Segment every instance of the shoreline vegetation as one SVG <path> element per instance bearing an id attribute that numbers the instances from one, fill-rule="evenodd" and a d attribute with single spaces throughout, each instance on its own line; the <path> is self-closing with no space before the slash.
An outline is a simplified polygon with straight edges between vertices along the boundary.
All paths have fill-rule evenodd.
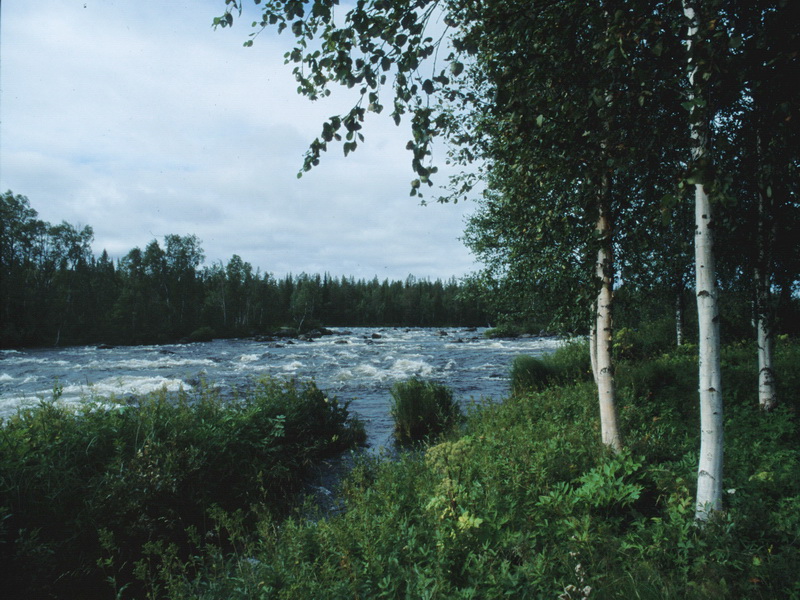
<path id="1" fill-rule="evenodd" d="M 299 497 L 311 491 L 313 481 L 325 461 L 366 443 L 365 426 L 349 414 L 347 406 L 310 383 L 262 378 L 238 399 L 222 401 L 210 385 L 191 393 L 170 394 L 164 390 L 141 397 L 137 403 L 114 403 L 114 398 L 92 401 L 78 407 L 60 404 L 58 391 L 35 407 L 23 408 L 0 425 L 0 562 L 4 571 L 4 592 L 13 597 L 99 598 L 114 597 L 107 577 L 126 582 L 118 589 L 132 585 L 138 591 L 129 597 L 139 597 L 143 588 L 136 585 L 152 552 L 170 549 L 183 555 L 195 539 L 210 539 L 230 550 L 232 541 L 215 528 L 223 519 L 234 518 L 251 527 L 261 518 L 283 519 L 293 511 Z"/>
<path id="2" fill-rule="evenodd" d="M 171 402 L 163 393 L 144 397 L 138 406 L 70 411 L 47 401 L 6 421 L 0 431 L 0 563 L 5 568 L 4 589 L 14 597 L 223 599 L 401 598 L 757 598 L 800 598 L 800 451 L 797 447 L 800 343 L 784 335 L 777 341 L 776 358 L 781 405 L 771 412 L 760 411 L 753 388 L 754 354 L 751 343 L 727 344 L 722 358 L 727 395 L 725 509 L 702 528 L 693 515 L 698 440 L 696 391 L 697 347 L 689 343 L 675 349 L 643 347 L 621 335 L 617 343 L 620 416 L 629 443 L 623 453 L 612 453 L 599 441 L 595 396 L 585 342 L 572 342 L 545 358 L 519 357 L 512 368 L 512 390 L 505 402 L 467 405 L 464 418 L 450 418 L 442 433 L 392 455 L 344 454 L 348 470 L 324 505 L 310 495 L 322 462 L 363 443 L 363 428 L 348 415 L 347 408 L 311 384 L 265 380 L 234 404 L 223 406 L 209 389 Z"/>

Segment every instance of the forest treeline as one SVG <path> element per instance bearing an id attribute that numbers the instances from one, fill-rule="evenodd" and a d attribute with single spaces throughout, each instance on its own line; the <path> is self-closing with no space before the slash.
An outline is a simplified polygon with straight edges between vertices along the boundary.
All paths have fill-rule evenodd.
<path id="1" fill-rule="evenodd" d="M 166 235 L 162 243 L 152 239 L 143 250 L 137 246 L 115 262 L 105 250 L 97 257 L 92 253 L 93 231 L 91 226 L 77 227 L 65 222 L 55 225 L 40 220 L 26 197 L 8 191 L 0 197 L 0 347 L 97 343 L 134 344 L 268 333 L 280 327 L 306 329 L 316 326 L 455 326 L 486 325 L 488 316 L 474 283 L 421 279 L 410 276 L 404 281 L 366 280 L 343 276 L 298 274 L 278 278 L 262 272 L 235 254 L 227 261 L 206 265 L 201 242 L 195 235 Z"/>

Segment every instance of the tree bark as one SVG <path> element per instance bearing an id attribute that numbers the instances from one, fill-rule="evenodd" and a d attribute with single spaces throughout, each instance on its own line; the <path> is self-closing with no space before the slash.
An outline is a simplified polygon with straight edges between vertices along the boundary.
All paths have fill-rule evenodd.
<path id="1" fill-rule="evenodd" d="M 597 385 L 598 377 L 597 350 L 596 316 L 591 325 L 589 336 L 589 347 L 590 361 L 594 383 Z M 592 304 L 592 313 L 596 315 L 596 305 Z"/>
<path id="2" fill-rule="evenodd" d="M 696 217 L 695 246 L 696 268 L 696 285 L 699 331 L 699 384 L 701 433 L 696 512 L 696 518 L 704 520 L 708 519 L 712 512 L 722 509 L 723 441 L 723 412 L 720 355 L 720 336 L 718 306 L 713 245 L 711 202 L 702 184 L 697 184 L 695 191 Z"/>
<path id="3" fill-rule="evenodd" d="M 774 342 L 774 313 L 772 308 L 770 284 L 772 268 L 771 256 L 773 233 L 770 225 L 771 191 L 763 179 L 759 182 L 757 213 L 757 251 L 755 273 L 755 312 L 758 359 L 758 390 L 759 406 L 766 411 L 770 411 L 778 405 L 773 358 Z M 759 132 L 756 143 L 759 170 L 763 170 L 763 156 L 762 139 Z"/>
<path id="4" fill-rule="evenodd" d="M 774 334 L 765 315 L 760 315 L 757 320 L 758 369 L 758 386 L 759 406 L 766 411 L 770 411 L 776 407 L 778 403 L 773 363 L 774 349 Z"/>
<path id="5" fill-rule="evenodd" d="M 695 185 L 695 255 L 696 289 L 699 331 L 699 377 L 700 423 L 701 431 L 695 518 L 703 521 L 722 508 L 723 447 L 723 412 L 720 355 L 720 336 L 713 233 L 712 205 L 705 187 L 705 166 L 709 160 L 708 119 L 706 115 L 698 115 L 694 109 L 690 114 L 690 135 L 693 143 L 692 158 L 698 181 Z M 684 13 L 689 21 L 688 36 L 688 51 L 691 69 L 689 78 L 690 88 L 688 99 L 692 103 L 702 90 L 703 78 L 698 76 L 697 57 L 692 57 L 693 39 L 699 28 L 699 20 L 692 4 L 684 0 Z"/>
<path id="6" fill-rule="evenodd" d="M 598 390 L 601 424 L 602 441 L 616 452 L 621 451 L 622 445 L 617 420 L 613 361 L 612 357 L 613 337 L 613 264 L 612 231 L 609 213 L 605 202 L 601 201 L 600 212 L 597 224 L 597 231 L 601 241 L 597 254 L 596 275 L 600 281 L 600 289 L 597 297 L 595 334 L 596 342 L 596 365 L 595 378 Z M 603 187 L 608 188 L 608 182 L 604 181 Z"/>
<path id="7" fill-rule="evenodd" d="M 684 337 L 684 302 L 683 285 L 679 285 L 677 288 L 675 302 L 675 323 L 676 345 L 679 347 L 683 345 Z"/>

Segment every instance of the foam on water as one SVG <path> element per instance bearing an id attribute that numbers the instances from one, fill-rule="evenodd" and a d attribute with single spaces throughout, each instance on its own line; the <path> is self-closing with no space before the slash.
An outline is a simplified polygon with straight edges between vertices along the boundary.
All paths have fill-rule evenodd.
<path id="1" fill-rule="evenodd" d="M 168 356 L 156 358 L 134 358 L 119 361 L 99 360 L 91 361 L 87 364 L 88 368 L 106 370 L 137 370 L 160 369 L 168 369 L 192 367 L 205 367 L 213 365 L 213 361 L 209 359 L 190 359 Z"/>
<path id="2" fill-rule="evenodd" d="M 51 400 L 56 396 L 58 403 L 69 406 L 79 406 L 89 401 L 103 404 L 116 405 L 112 400 L 109 404 L 108 400 L 131 396 L 144 395 L 164 389 L 169 392 L 190 391 L 194 388 L 183 380 L 160 377 L 136 376 L 120 376 L 107 378 L 94 382 L 76 383 L 38 391 L 31 393 L 25 393 L 12 397 L 3 396 L 0 400 L 0 418 L 6 418 L 15 412 L 19 408 L 34 406 L 42 401 Z"/>
<path id="3" fill-rule="evenodd" d="M 424 377 L 431 376 L 434 372 L 434 367 L 423 360 L 400 359 L 394 362 L 389 372 L 395 378 L 403 378 L 411 376 Z"/>
<path id="4" fill-rule="evenodd" d="M 244 354 L 239 357 L 239 361 L 243 363 L 250 363 L 255 362 L 261 359 L 261 355 L 257 354 Z"/>
<path id="5" fill-rule="evenodd" d="M 66 367 L 72 365 L 72 362 L 68 360 L 54 360 L 43 357 L 39 358 L 31 356 L 22 356 L 22 357 L 14 359 L 14 363 L 18 365 L 31 365 L 36 366 L 45 365 L 49 367 L 56 366 L 61 366 Z"/>
<path id="6" fill-rule="evenodd" d="M 390 438 L 392 425 L 388 410 L 391 403 L 390 389 L 394 383 L 414 376 L 443 383 L 450 386 L 459 401 L 467 402 L 472 398 L 500 399 L 508 393 L 508 375 L 514 356 L 521 353 L 540 354 L 557 347 L 558 341 L 542 339 L 488 340 L 479 333 L 460 330 L 354 328 L 350 331 L 306 343 L 267 344 L 251 340 L 220 340 L 196 344 L 99 349 L 92 347 L 0 351 L 0 415 L 12 414 L 18 405 L 53 398 L 55 388 L 66 402 L 96 401 L 105 396 L 126 399 L 131 396 L 146 394 L 165 387 L 168 391 L 191 390 L 202 381 L 219 388 L 223 395 L 252 385 L 253 379 L 265 375 L 287 378 L 315 379 L 318 386 L 350 404 L 350 409 L 364 420 L 371 444 L 381 445 Z"/>
<path id="7" fill-rule="evenodd" d="M 274 365 L 270 365 L 266 363 L 247 362 L 234 365 L 234 369 L 238 372 L 242 373 L 257 374 L 262 374 L 274 370 Z"/>
<path id="8" fill-rule="evenodd" d="M 373 365 L 364 363 L 355 367 L 352 372 L 353 374 L 363 378 L 378 379 L 382 379 L 385 372 Z"/>
<path id="9" fill-rule="evenodd" d="M 148 376 L 121 376 L 106 378 L 93 383 L 80 383 L 66 386 L 62 388 L 62 397 L 73 397 L 80 398 L 84 397 L 97 398 L 116 396 L 142 395 L 165 389 L 170 392 L 176 392 L 181 390 L 190 391 L 193 387 L 180 379 Z"/>
<path id="10" fill-rule="evenodd" d="M 333 380 L 339 382 L 345 382 L 353 380 L 355 376 L 352 370 L 346 369 L 341 369 L 337 371 L 333 377 Z"/>

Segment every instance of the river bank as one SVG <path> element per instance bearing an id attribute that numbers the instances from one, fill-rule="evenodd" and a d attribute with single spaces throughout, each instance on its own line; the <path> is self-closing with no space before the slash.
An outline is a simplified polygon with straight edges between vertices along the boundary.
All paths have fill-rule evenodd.
<path id="1" fill-rule="evenodd" d="M 0 417 L 8 417 L 20 406 L 32 406 L 57 394 L 61 403 L 79 405 L 86 400 L 111 397 L 132 402 L 137 396 L 164 389 L 171 393 L 198 393 L 206 386 L 212 387 L 225 399 L 245 394 L 254 380 L 264 376 L 282 378 L 313 378 L 320 388 L 350 404 L 351 409 L 365 424 L 369 444 L 376 449 L 391 444 L 391 420 L 388 413 L 391 386 L 396 382 L 415 376 L 448 385 L 461 403 L 503 398 L 509 390 L 509 373 L 514 357 L 520 354 L 538 355 L 553 351 L 561 342 L 552 338 L 486 339 L 483 329 L 449 328 L 348 328 L 308 341 L 285 339 L 226 339 L 182 345 L 124 346 L 102 349 L 93 346 L 0 351 Z"/>
<path id="2" fill-rule="evenodd" d="M 703 528 L 694 519 L 698 409 L 689 399 L 696 393 L 697 350 L 690 345 L 643 361 L 621 361 L 618 372 L 619 410 L 627 449 L 614 456 L 600 443 L 595 388 L 587 379 L 588 358 L 582 347 L 559 350 L 549 363 L 555 371 L 578 374 L 535 392 L 522 389 L 501 401 L 470 405 L 465 423 L 427 449 L 386 457 L 374 452 L 360 453 L 338 489 L 323 485 L 315 493 L 336 497 L 336 511 L 310 503 L 270 505 L 308 478 L 294 476 L 346 443 L 358 429 L 339 403 L 314 387 L 287 389 L 285 380 L 267 383 L 255 404 L 223 402 L 212 394 L 206 404 L 174 404 L 162 392 L 140 406 L 127 405 L 118 411 L 86 409 L 79 415 L 47 402 L 2 429 L 0 460 L 4 582 L 19 597 L 77 597 L 201 599 L 399 597 L 465 598 L 528 597 L 595 598 L 767 598 L 799 596 L 800 453 L 797 449 L 800 345 L 782 338 L 776 351 L 781 407 L 768 414 L 759 410 L 753 389 L 753 347 L 741 343 L 725 348 L 726 412 L 726 511 Z M 244 490 L 242 509 L 231 500 Z M 69 582 L 84 588 L 55 591 Z"/>
<path id="3" fill-rule="evenodd" d="M 299 518 L 259 529 L 258 539 L 248 544 L 243 536 L 240 552 L 205 554 L 211 565 L 200 578 L 181 567 L 162 574 L 161 585 L 174 585 L 172 598 L 209 600 L 351 598 L 548 598 L 573 599 L 650 598 L 668 599 L 747 598 L 800 598 L 800 521 L 800 452 L 797 448 L 800 344 L 783 339 L 776 355 L 782 405 L 770 414 L 760 410 L 754 388 L 755 368 L 753 344 L 735 344 L 724 349 L 726 392 L 726 509 L 703 527 L 696 522 L 694 501 L 699 433 L 696 394 L 697 350 L 690 345 L 644 361 L 621 361 L 618 372 L 619 408 L 627 448 L 612 455 L 600 442 L 595 385 L 582 378 L 536 391 L 522 391 L 507 400 L 472 410 L 463 428 L 423 452 L 406 454 L 389 461 L 365 455 L 342 485 L 343 512 L 316 521 Z M 586 357 L 582 352 L 554 361 L 568 373 Z"/>

